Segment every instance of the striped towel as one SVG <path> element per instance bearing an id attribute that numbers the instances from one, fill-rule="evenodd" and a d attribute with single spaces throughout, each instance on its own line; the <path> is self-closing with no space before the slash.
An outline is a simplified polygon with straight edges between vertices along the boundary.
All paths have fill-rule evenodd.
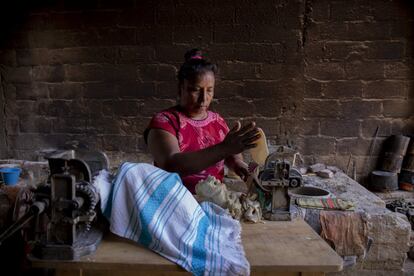
<path id="1" fill-rule="evenodd" d="M 229 216 L 227 211 L 212 203 L 206 202 L 198 204 L 191 193 L 185 188 L 177 174 L 167 172 L 148 164 L 140 163 L 123 163 L 112 181 L 109 180 L 109 174 L 103 170 L 94 181 L 101 195 L 101 207 L 110 224 L 110 231 L 118 235 L 133 240 L 174 262 L 195 275 L 249 275 L 250 266 L 244 254 L 240 236 L 241 230 L 240 223 Z"/>

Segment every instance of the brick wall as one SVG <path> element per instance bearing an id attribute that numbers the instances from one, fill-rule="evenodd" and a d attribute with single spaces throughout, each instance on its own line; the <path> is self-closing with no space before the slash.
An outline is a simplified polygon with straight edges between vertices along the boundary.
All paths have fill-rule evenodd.
<path id="1" fill-rule="evenodd" d="M 355 161 L 358 175 L 364 175 L 374 164 L 383 139 L 390 134 L 414 134 L 413 28 L 414 10 L 406 1 L 328 1 L 324 0 L 270 1 L 227 0 L 205 1 L 176 0 L 162 1 L 111 1 L 107 0 L 85 1 L 49 1 L 42 5 L 3 7 L 1 13 L 0 62 L 0 100 L 0 158 L 38 159 L 38 150 L 61 147 L 76 141 L 91 148 L 104 149 L 115 165 L 122 160 L 150 161 L 142 137 L 143 131 L 153 113 L 174 104 L 177 86 L 175 77 L 185 51 L 193 47 L 202 47 L 207 57 L 219 64 L 220 74 L 213 108 L 221 113 L 231 124 L 235 119 L 254 120 L 265 130 L 271 144 L 287 144 L 298 147 L 307 162 L 320 161 L 346 168 L 351 152 Z M 373 137 L 379 125 L 379 137 L 372 159 L 368 156 Z"/>
<path id="2" fill-rule="evenodd" d="M 377 156 L 381 149 L 381 142 L 388 136 L 392 134 L 414 135 L 414 110 L 413 63 L 414 7 L 405 1 L 315 1 L 312 5 L 313 11 L 310 15 L 312 22 L 307 30 L 307 41 L 303 49 L 304 75 L 304 100 L 305 110 L 304 118 L 316 124 L 314 132 L 304 137 L 304 153 L 318 154 L 320 146 L 325 150 L 318 157 L 346 169 L 351 153 L 355 161 L 357 175 L 362 176 L 374 168 Z M 378 136 L 375 146 L 372 150 L 373 156 L 369 156 L 377 128 Z"/>

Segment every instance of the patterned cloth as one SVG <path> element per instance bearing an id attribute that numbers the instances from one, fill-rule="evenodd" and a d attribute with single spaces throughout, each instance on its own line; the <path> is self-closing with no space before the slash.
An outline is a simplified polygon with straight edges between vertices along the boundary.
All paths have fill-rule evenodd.
<path id="1" fill-rule="evenodd" d="M 177 174 L 170 173 L 148 164 L 124 163 L 120 168 L 112 182 L 108 178 L 110 174 L 103 172 L 96 178 L 94 182 L 101 196 L 101 207 L 110 224 L 110 231 L 118 235 L 135 241 L 176 263 L 195 275 L 249 275 L 250 266 L 245 256 L 241 241 L 241 227 L 239 221 L 232 219 L 226 211 L 215 204 L 206 202 L 199 205 L 190 192 L 185 188 Z"/>
<path id="2" fill-rule="evenodd" d="M 346 210 L 350 211 L 355 210 L 355 206 L 353 202 L 348 200 L 344 200 L 337 198 L 333 198 L 327 197 L 329 198 L 297 198 L 296 200 L 296 204 L 301 207 L 306 208 L 322 209 L 341 210 Z"/>
<path id="3" fill-rule="evenodd" d="M 181 152 L 188 152 L 197 151 L 217 144 L 223 141 L 229 130 L 228 126 L 222 117 L 217 113 L 210 111 L 205 119 L 201 120 L 194 120 L 188 117 L 176 106 L 156 114 L 152 119 L 148 127 L 145 131 L 144 135 L 146 140 L 150 129 L 161 129 L 167 131 L 172 134 L 177 138 Z M 182 177 L 182 180 L 185 186 L 189 189 L 191 193 L 195 194 L 195 185 L 201 180 L 206 179 L 208 175 L 212 175 L 221 182 L 224 176 L 224 160 L 198 173 Z"/>

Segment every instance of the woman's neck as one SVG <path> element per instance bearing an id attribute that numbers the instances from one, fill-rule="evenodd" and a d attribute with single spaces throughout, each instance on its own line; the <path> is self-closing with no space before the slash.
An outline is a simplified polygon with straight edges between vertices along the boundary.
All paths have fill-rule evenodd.
<path id="1" fill-rule="evenodd" d="M 189 117 L 194 120 L 203 120 L 207 118 L 208 116 L 208 112 L 203 112 L 205 113 L 197 114 L 188 114 L 188 118 Z"/>
<path id="2" fill-rule="evenodd" d="M 177 108 L 177 109 L 183 113 L 188 117 L 194 120 L 203 120 L 207 118 L 208 116 L 208 111 L 207 111 L 200 113 L 191 113 L 184 109 L 182 106 L 178 105 Z"/>

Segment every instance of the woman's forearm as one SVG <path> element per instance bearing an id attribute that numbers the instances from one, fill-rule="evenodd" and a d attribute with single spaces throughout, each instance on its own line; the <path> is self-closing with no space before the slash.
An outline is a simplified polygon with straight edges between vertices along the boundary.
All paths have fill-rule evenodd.
<path id="1" fill-rule="evenodd" d="M 257 129 L 253 123 L 241 128 L 239 123 L 238 127 L 233 129 L 228 133 L 223 141 L 213 146 L 204 149 L 191 152 L 181 152 L 177 138 L 170 133 L 160 129 L 154 129 L 149 132 L 148 137 L 148 146 L 151 153 L 153 154 L 155 163 L 161 168 L 171 172 L 176 172 L 183 176 L 200 172 L 222 160 L 229 158 L 228 161 L 235 160 L 236 167 L 240 167 L 241 161 L 237 158 L 238 154 L 248 149 L 255 147 L 254 141 L 258 139 Z M 242 164 L 244 168 L 247 165 Z"/>
<path id="2" fill-rule="evenodd" d="M 183 176 L 191 174 L 197 173 L 209 167 L 226 158 L 230 155 L 226 149 L 225 145 L 222 143 L 220 143 L 202 150 L 191 152 L 185 152 L 173 153 L 170 157 L 166 159 L 163 165 L 164 169 L 171 172 L 176 172 Z"/>

